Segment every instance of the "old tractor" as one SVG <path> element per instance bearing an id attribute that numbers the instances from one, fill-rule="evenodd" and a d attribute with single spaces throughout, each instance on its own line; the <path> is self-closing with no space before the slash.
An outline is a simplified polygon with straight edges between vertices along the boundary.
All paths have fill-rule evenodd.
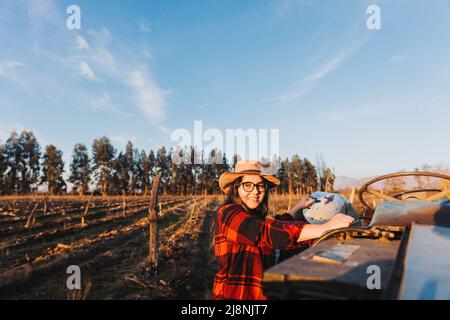
<path id="1" fill-rule="evenodd" d="M 401 172 L 378 177 L 365 183 L 359 191 L 359 199 L 364 208 L 359 214 L 364 222 L 362 226 L 352 226 L 325 233 L 306 250 L 287 259 L 265 271 L 263 282 L 265 294 L 271 299 L 403 299 L 450 300 L 450 204 L 449 197 L 450 191 L 443 188 L 421 188 L 388 195 L 370 187 L 376 183 L 390 178 L 403 179 L 410 177 L 432 179 L 440 179 L 446 183 L 450 182 L 450 176 L 432 172 Z M 366 200 L 368 193 L 382 201 L 375 207 Z"/>

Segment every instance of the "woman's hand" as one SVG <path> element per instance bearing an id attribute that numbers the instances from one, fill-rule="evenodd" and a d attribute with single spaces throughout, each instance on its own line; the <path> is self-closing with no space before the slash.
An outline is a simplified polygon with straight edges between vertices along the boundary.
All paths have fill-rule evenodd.
<path id="1" fill-rule="evenodd" d="M 297 205 L 301 208 L 299 209 L 303 209 L 308 207 L 315 202 L 315 200 L 309 196 L 306 196 L 299 201 Z"/>
<path id="2" fill-rule="evenodd" d="M 299 237 L 297 241 L 299 242 L 318 238 L 328 231 L 337 229 L 342 228 L 348 227 L 354 222 L 354 218 L 350 216 L 340 213 L 332 218 L 327 222 L 323 224 L 308 224 L 304 226 Z"/>
<path id="3" fill-rule="evenodd" d="M 289 210 L 289 214 L 291 214 L 295 219 L 295 217 L 301 210 L 310 206 L 315 200 L 309 196 L 305 196 L 307 197 L 302 198 L 294 207 Z"/>
<path id="4" fill-rule="evenodd" d="M 345 228 L 350 226 L 354 221 L 354 218 L 350 216 L 340 213 L 333 217 L 327 222 L 323 224 L 324 228 L 324 232 L 341 228 Z"/>

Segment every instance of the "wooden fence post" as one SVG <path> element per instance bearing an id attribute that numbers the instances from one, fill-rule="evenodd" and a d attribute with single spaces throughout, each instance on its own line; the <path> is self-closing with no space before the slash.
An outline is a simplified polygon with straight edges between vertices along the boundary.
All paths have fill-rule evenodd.
<path id="1" fill-rule="evenodd" d="M 195 210 L 197 200 L 197 196 L 195 194 L 194 196 L 193 203 L 190 216 L 189 221 L 189 229 L 193 228 L 192 227 L 192 221 Z"/>
<path id="2" fill-rule="evenodd" d="M 87 215 L 91 201 L 92 200 L 94 191 L 92 191 L 90 195 L 89 199 L 84 212 L 82 216 L 81 223 L 81 228 L 84 228 L 85 226 L 85 216 Z"/>
<path id="3" fill-rule="evenodd" d="M 47 212 L 47 194 L 44 195 L 44 201 L 43 199 L 44 205 L 43 214 L 46 214 Z"/>
<path id="4" fill-rule="evenodd" d="M 158 199 L 158 192 L 160 180 L 160 176 L 159 174 L 155 177 L 152 188 L 149 206 L 149 261 L 152 266 L 157 267 L 158 259 L 158 248 L 157 227 L 157 223 L 158 215 L 157 211 Z"/>
<path id="5" fill-rule="evenodd" d="M 36 203 L 28 218 L 26 223 L 25 228 L 29 228 L 30 227 L 35 215 L 35 213 L 37 209 L 39 204 L 37 203 Z"/>
<path id="6" fill-rule="evenodd" d="M 292 195 L 292 187 L 293 189 L 292 183 L 292 179 L 289 175 L 289 198 L 288 207 L 287 211 L 290 211 L 291 207 Z"/>
<path id="7" fill-rule="evenodd" d="M 123 206 L 122 217 L 125 218 L 126 214 L 126 201 L 125 194 L 125 190 L 123 190 L 122 201 L 123 199 Z"/>
<path id="8" fill-rule="evenodd" d="M 205 216 L 207 212 L 207 190 L 205 185 L 204 196 L 204 200 L 205 212 Z"/>

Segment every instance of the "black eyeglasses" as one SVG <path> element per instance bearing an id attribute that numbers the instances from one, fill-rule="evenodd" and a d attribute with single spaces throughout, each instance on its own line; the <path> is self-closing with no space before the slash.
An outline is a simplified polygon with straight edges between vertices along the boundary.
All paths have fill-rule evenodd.
<path id="1" fill-rule="evenodd" d="M 261 183 L 255 184 L 251 182 L 245 182 L 240 184 L 243 186 L 244 191 L 248 192 L 252 192 L 256 186 L 258 192 L 264 192 L 267 190 L 268 186 L 268 185 L 262 182 Z"/>

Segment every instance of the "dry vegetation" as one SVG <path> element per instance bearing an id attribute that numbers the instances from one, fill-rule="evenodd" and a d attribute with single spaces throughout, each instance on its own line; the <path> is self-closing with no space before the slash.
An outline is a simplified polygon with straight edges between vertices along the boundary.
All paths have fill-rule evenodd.
<path id="1" fill-rule="evenodd" d="M 163 196 L 159 198 L 158 239 L 158 264 L 156 268 L 149 263 L 149 229 L 148 216 L 149 198 L 139 197 L 84 197 L 66 196 L 43 198 L 45 197 L 4 197 L 0 199 L 0 298 L 7 299 L 169 299 L 186 298 L 201 299 L 210 298 L 213 278 L 217 268 L 211 245 L 211 231 L 214 215 L 223 200 L 222 196 L 199 196 L 195 197 Z M 67 290 L 66 285 L 66 267 L 74 264 L 80 266 L 82 273 L 82 290 Z M 271 212 L 280 213 L 288 211 L 289 203 L 292 207 L 301 196 L 274 195 L 270 204 Z"/>
<path id="2" fill-rule="evenodd" d="M 184 291 L 177 289 L 183 284 L 188 288 L 189 276 L 195 269 L 194 261 L 206 262 L 200 256 L 209 250 L 208 237 L 212 214 L 218 205 L 216 197 L 198 198 L 194 209 L 194 198 L 168 197 L 160 198 L 159 226 L 159 251 L 160 261 L 157 270 L 148 270 L 148 199 L 140 197 L 127 197 L 125 203 L 121 197 L 107 199 L 93 198 L 87 211 L 88 197 L 81 199 L 74 197 L 56 197 L 45 200 L 34 201 L 31 197 L 5 198 L 0 201 L 0 275 L 0 298 L 55 298 L 59 299 L 72 298 L 138 298 L 177 297 Z M 72 264 L 80 265 L 85 292 L 75 294 L 65 288 L 66 268 Z M 83 217 L 85 222 L 83 228 L 82 221 Z"/>

